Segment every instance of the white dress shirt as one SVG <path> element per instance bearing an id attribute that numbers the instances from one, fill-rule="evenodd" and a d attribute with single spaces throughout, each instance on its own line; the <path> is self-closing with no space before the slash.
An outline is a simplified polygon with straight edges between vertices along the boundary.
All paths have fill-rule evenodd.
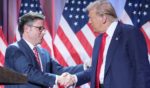
<path id="1" fill-rule="evenodd" d="M 31 43 L 24 39 L 25 41 L 33 52 L 33 48 L 37 46 L 32 45 Z M 43 67 L 41 59 L 40 54 L 38 53 L 40 64 L 41 71 L 43 71 Z"/>
<path id="2" fill-rule="evenodd" d="M 114 21 L 108 28 L 106 32 L 108 36 L 107 36 L 104 50 L 103 56 L 103 60 L 100 72 L 99 78 L 100 80 L 100 84 L 103 84 L 104 80 L 105 67 L 106 61 L 106 57 L 110 43 L 113 36 L 115 30 L 118 23 L 118 21 Z"/>

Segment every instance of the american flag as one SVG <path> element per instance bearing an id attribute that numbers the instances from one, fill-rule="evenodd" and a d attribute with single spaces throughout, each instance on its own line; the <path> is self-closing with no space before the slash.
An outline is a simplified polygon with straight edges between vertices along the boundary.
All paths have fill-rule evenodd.
<path id="1" fill-rule="evenodd" d="M 91 1 L 92 0 L 66 0 L 66 6 L 64 7 L 64 11 L 62 16 L 61 19 L 60 24 L 58 28 L 58 31 L 55 37 L 54 41 L 54 45 L 52 47 L 52 41 L 50 33 L 47 31 L 46 35 L 44 37 L 44 44 L 42 44 L 42 46 L 50 51 L 53 56 L 53 52 L 55 57 L 59 63 L 65 66 L 71 66 L 83 63 L 84 62 L 87 60 L 91 60 L 92 50 L 93 45 L 95 37 L 94 33 L 91 31 L 90 26 L 86 23 L 88 22 L 88 18 L 85 8 Z M 43 13 L 42 9 L 41 8 L 39 0 L 22 0 L 21 5 L 20 12 L 20 16 L 21 16 L 26 13 L 31 11 L 36 12 Z M 82 86 L 84 88 L 89 88 L 89 84 Z M 74 22 L 70 22 L 73 21 L 74 19 Z M 68 10 L 66 9 L 67 7 L 68 9 Z M 72 17 L 69 16 L 72 15 Z M 55 48 L 55 50 L 52 49 Z M 69 13 L 71 14 L 68 14 Z M 72 24 L 69 24 L 70 23 Z"/>
<path id="2" fill-rule="evenodd" d="M 21 3 L 20 12 L 19 16 L 21 16 L 29 12 L 36 12 L 42 14 L 43 14 L 43 12 L 41 8 L 41 5 L 39 0 L 22 0 Z M 41 45 L 42 45 L 42 47 L 46 48 L 49 52 L 49 54 L 50 52 L 53 57 L 52 39 L 51 36 L 49 32 L 49 29 L 47 25 L 47 23 L 45 20 L 45 26 L 47 30 L 45 36 L 44 35 L 44 40 Z M 16 33 L 17 31 L 16 36 L 17 34 L 17 40 L 21 39 L 20 38 L 18 31 L 17 29 Z"/>
<path id="3" fill-rule="evenodd" d="M 66 0 L 66 3 L 61 17 L 59 25 L 56 36 L 55 35 L 54 44 L 54 53 L 55 57 L 60 59 L 61 60 L 63 59 L 62 65 L 63 64 L 67 66 L 70 65 L 74 65 L 79 64 L 85 62 L 86 59 L 91 59 L 92 49 L 95 37 L 95 36 L 90 27 L 87 23 L 88 22 L 88 18 L 87 13 L 85 10 L 85 7 L 93 0 Z"/>
<path id="4" fill-rule="evenodd" d="M 143 33 L 145 37 L 148 49 L 148 54 L 149 60 L 150 62 L 150 1 L 148 0 L 126 0 L 126 3 L 124 8 L 123 15 L 121 17 L 121 21 L 124 23 L 130 24 L 135 26 L 139 28 Z"/>
<path id="5" fill-rule="evenodd" d="M 7 46 L 7 45 L 3 32 L 2 28 L 3 16 L 2 18 L 3 12 L 1 8 L 0 11 L 0 66 L 3 66 L 4 62 L 5 51 Z"/>
<path id="6" fill-rule="evenodd" d="M 5 51 L 7 46 L 7 45 L 4 35 L 3 36 L 2 26 L 0 26 L 0 66 L 3 66 L 4 62 Z"/>
<path id="7" fill-rule="evenodd" d="M 63 10 L 63 11 L 59 24 L 57 32 L 54 39 L 54 45 L 53 50 L 54 48 L 54 55 L 59 62 L 65 66 L 75 66 L 75 65 L 83 63 L 87 61 L 87 62 L 91 60 L 92 51 L 94 42 L 95 36 L 89 24 L 88 23 L 88 15 L 86 9 L 85 11 L 85 7 L 91 2 L 95 0 L 66 0 L 65 2 L 65 6 Z M 89 88 L 89 85 L 84 85 L 83 88 Z"/>
<path id="8" fill-rule="evenodd" d="M 2 27 L 0 23 L 0 66 L 3 66 L 4 65 L 4 61 L 5 51 L 7 46 L 4 35 L 3 34 Z M 0 88 L 4 88 L 3 84 L 2 86 L 1 84 Z"/>
<path id="9" fill-rule="evenodd" d="M 2 27 L 2 23 L 3 19 L 2 16 L 3 14 L 1 9 L 0 11 L 0 66 L 3 66 L 4 64 L 4 60 L 5 52 L 7 45 L 3 32 Z M 4 88 L 4 86 L 2 85 L 0 85 L 0 88 Z"/>

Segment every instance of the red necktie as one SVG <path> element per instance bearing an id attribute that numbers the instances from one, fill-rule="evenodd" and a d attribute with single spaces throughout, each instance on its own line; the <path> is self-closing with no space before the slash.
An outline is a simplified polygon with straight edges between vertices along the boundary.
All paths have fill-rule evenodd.
<path id="1" fill-rule="evenodd" d="M 35 46 L 33 49 L 34 54 L 36 58 L 36 60 L 39 66 L 40 66 L 40 61 L 37 49 Z"/>
<path id="2" fill-rule="evenodd" d="M 102 63 L 103 61 L 103 54 L 105 46 L 107 34 L 105 32 L 102 36 L 101 44 L 99 49 L 99 53 L 97 66 L 96 73 L 96 87 L 94 88 L 100 88 L 100 84 L 99 86 L 100 82 L 99 77 Z"/>

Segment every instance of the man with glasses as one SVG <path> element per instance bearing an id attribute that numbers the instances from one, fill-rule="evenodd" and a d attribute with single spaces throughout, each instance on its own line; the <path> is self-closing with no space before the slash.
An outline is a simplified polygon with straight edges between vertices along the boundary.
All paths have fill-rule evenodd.
<path id="1" fill-rule="evenodd" d="M 54 59 L 52 59 L 48 52 L 46 50 L 39 46 L 36 45 L 41 44 L 43 37 L 45 33 L 44 22 L 45 17 L 41 14 L 31 12 L 22 16 L 19 20 L 19 28 L 18 28 L 21 38 L 22 39 L 8 46 L 8 47 L 6 51 L 5 58 L 5 66 L 18 72 L 23 74 L 27 75 L 28 81 L 27 83 L 18 85 L 19 84 L 13 85 L 6 85 L 5 88 L 47 88 L 53 86 L 53 85 L 58 83 L 63 84 L 64 80 L 66 82 L 68 81 L 73 83 L 74 81 L 69 73 L 65 73 L 63 74 L 61 73 L 66 72 L 75 73 L 80 71 L 83 70 L 83 65 L 79 65 L 75 67 L 63 67 L 57 63 Z"/>

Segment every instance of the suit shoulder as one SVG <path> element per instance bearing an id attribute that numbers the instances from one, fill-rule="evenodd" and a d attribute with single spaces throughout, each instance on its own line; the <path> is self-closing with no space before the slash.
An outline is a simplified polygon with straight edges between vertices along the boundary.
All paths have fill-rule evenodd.
<path id="1" fill-rule="evenodd" d="M 21 50 L 17 44 L 17 42 L 10 44 L 7 48 L 5 54 L 5 60 L 10 59 L 14 57 L 17 57 L 23 54 Z"/>
<path id="2" fill-rule="evenodd" d="M 120 29 L 122 29 L 123 33 L 127 33 L 128 35 L 131 34 L 133 35 L 134 34 L 140 33 L 141 32 L 140 29 L 137 28 L 137 27 L 127 24 L 121 24 Z"/>
<path id="3" fill-rule="evenodd" d="M 10 49 L 14 50 L 19 49 L 19 46 L 17 42 L 16 42 L 14 43 L 13 43 L 9 45 L 8 44 L 7 50 L 12 50 Z"/>
<path id="4" fill-rule="evenodd" d="M 145 39 L 143 34 L 141 30 L 138 28 L 134 26 L 126 24 L 124 24 L 120 27 L 122 27 L 122 31 L 125 36 L 131 38 L 132 39 L 133 38 L 139 40 L 139 39 L 144 40 Z"/>
<path id="5" fill-rule="evenodd" d="M 136 27 L 128 24 L 122 24 L 121 27 L 123 30 L 128 31 L 132 30 L 137 29 Z"/>

